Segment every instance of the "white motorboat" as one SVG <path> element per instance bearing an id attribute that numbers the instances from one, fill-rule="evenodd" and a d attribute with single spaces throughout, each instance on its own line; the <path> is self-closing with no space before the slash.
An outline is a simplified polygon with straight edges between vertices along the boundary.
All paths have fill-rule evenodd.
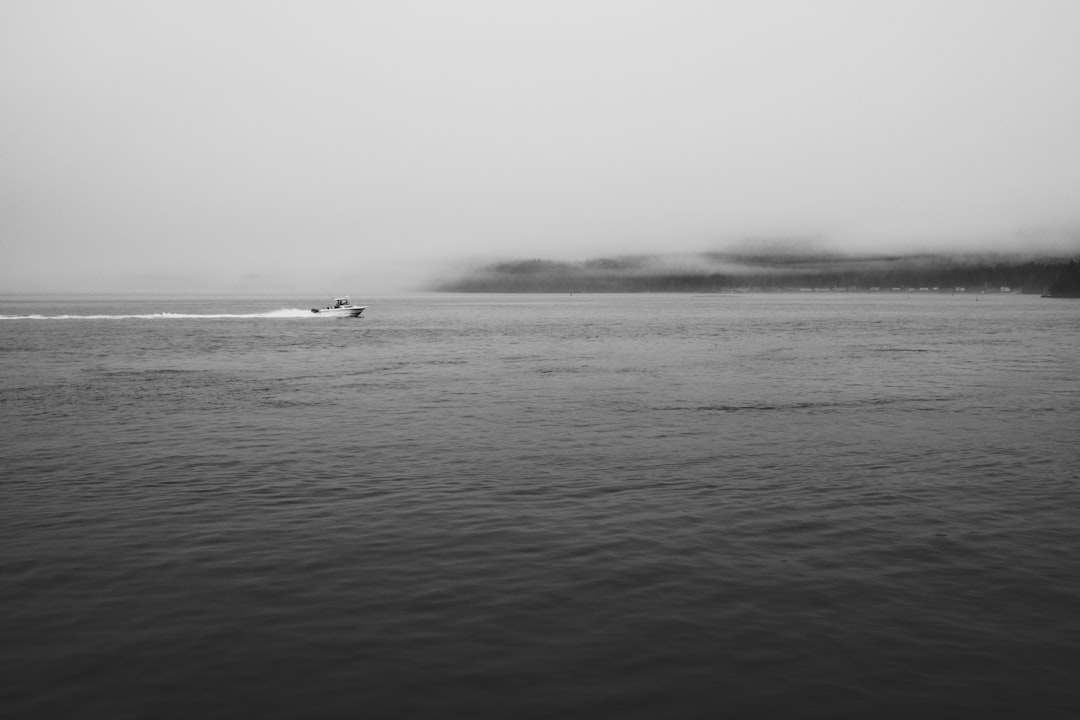
<path id="1" fill-rule="evenodd" d="M 330 316 L 353 317 L 359 317 L 366 307 L 353 305 L 348 297 L 334 298 L 334 304 L 321 308 L 312 308 L 310 312 Z"/>

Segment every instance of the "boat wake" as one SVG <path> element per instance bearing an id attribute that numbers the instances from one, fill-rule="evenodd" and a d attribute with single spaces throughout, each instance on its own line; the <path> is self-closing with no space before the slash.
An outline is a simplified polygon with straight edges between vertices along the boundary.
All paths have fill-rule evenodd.
<path id="1" fill-rule="evenodd" d="M 174 313 L 165 312 L 148 314 L 88 314 L 84 315 L 72 314 L 50 315 L 37 314 L 21 315 L 0 315 L 0 320 L 127 320 L 131 319 L 152 320 L 187 319 L 243 319 L 319 317 L 308 310 L 289 308 L 266 312 L 246 313 Z"/>

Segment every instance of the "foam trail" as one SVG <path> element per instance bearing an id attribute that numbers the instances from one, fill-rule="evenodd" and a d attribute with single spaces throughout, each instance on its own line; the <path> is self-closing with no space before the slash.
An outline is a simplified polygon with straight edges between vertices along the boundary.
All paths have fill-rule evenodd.
<path id="1" fill-rule="evenodd" d="M 178 319 L 238 319 L 320 317 L 307 310 L 292 308 L 286 308 L 267 312 L 255 313 L 220 313 L 206 314 L 172 313 L 166 312 L 149 314 L 83 315 L 64 314 L 60 315 L 43 315 L 39 314 L 23 315 L 0 315 L 0 320 L 114 320 L 137 319 L 159 320 Z"/>

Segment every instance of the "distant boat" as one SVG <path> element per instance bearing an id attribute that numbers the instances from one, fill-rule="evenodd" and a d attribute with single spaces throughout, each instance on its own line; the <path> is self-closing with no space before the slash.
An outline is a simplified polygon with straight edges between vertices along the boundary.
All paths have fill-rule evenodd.
<path id="1" fill-rule="evenodd" d="M 340 297 L 334 299 L 334 304 L 321 308 L 312 308 L 310 312 L 314 313 L 332 316 L 351 317 L 359 317 L 366 307 L 353 305 L 348 297 Z"/>

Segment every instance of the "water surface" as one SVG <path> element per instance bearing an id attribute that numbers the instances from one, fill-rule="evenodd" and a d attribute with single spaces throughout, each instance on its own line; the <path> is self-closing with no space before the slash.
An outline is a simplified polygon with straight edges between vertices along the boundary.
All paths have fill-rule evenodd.
<path id="1" fill-rule="evenodd" d="M 1080 500 L 1077 443 L 1080 424 L 1080 305 L 1025 296 L 815 295 L 420 296 L 365 299 L 363 320 L 316 318 L 308 300 L 272 298 L 0 298 L 0 569 L 5 595 L 0 698 L 5 716 L 149 717 L 326 716 L 439 717 L 910 717 L 916 714 L 1074 717 L 1080 708 L 1074 677 L 1080 662 Z"/>

